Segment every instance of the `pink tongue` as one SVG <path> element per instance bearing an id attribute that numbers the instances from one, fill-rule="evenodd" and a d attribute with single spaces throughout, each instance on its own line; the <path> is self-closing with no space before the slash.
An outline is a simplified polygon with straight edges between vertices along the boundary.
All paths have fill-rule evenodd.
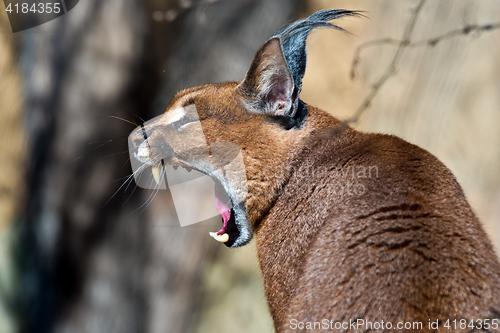
<path id="1" fill-rule="evenodd" d="M 226 233 L 226 231 L 227 223 L 229 219 L 231 214 L 230 210 L 225 203 L 221 201 L 217 196 L 216 198 L 216 208 L 222 217 L 223 219 L 223 227 L 217 233 L 217 235 L 221 235 L 225 233 Z"/>

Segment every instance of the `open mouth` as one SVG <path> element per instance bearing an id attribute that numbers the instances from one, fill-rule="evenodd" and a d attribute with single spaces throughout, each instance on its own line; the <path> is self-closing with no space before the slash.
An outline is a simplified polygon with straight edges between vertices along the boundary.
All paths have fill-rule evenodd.
<path id="1" fill-rule="evenodd" d="M 247 186 L 246 171 L 242 154 L 239 146 L 230 142 L 207 142 L 194 103 L 184 107 L 174 109 L 139 126 L 129 136 L 129 149 L 134 179 L 139 187 L 156 190 L 169 188 L 180 225 L 184 226 L 210 219 L 220 214 L 222 221 L 222 227 L 219 231 L 210 233 L 213 238 L 229 247 L 237 247 L 246 244 L 252 237 L 252 232 L 246 219 L 246 214 L 242 206 L 248 191 Z M 214 196 L 214 181 L 215 183 L 215 199 Z"/>
<path id="2" fill-rule="evenodd" d="M 236 247 L 246 244 L 251 238 L 251 231 L 246 226 L 244 213 L 241 208 L 241 203 L 247 192 L 246 183 L 246 174 L 242 156 L 238 146 L 227 142 L 215 142 L 210 144 L 210 151 L 205 141 L 204 146 L 198 142 L 175 146 L 163 144 L 165 140 L 154 139 L 144 133 L 140 138 L 138 134 L 129 138 L 132 166 L 134 170 L 134 179 L 140 187 L 157 190 L 169 187 L 180 224 L 184 226 L 203 221 L 218 215 L 222 217 L 222 228 L 216 232 L 209 233 L 217 241 L 223 243 L 228 247 Z M 154 160 L 151 156 L 163 156 L 160 162 Z M 238 197 L 230 196 L 234 191 Z M 236 201 L 238 207 L 233 207 Z M 192 162 L 183 162 L 187 160 Z"/>
<path id="3" fill-rule="evenodd" d="M 210 177 L 215 184 L 214 188 L 215 200 L 215 207 L 222 219 L 222 228 L 216 232 L 210 232 L 210 235 L 217 241 L 223 243 L 228 247 L 232 247 L 241 234 L 236 224 L 235 216 L 236 216 L 230 197 L 218 180 Z M 162 164 L 157 166 L 152 166 L 151 171 L 155 183 L 159 185 L 163 180 L 163 173 L 165 172 L 170 175 L 182 179 L 182 175 L 187 176 L 186 171 L 190 174 L 197 174 L 201 176 L 201 172 L 180 164 L 172 165 L 170 170 L 167 165 Z M 184 178 L 185 182 L 188 179 Z"/>
<path id="4" fill-rule="evenodd" d="M 215 232 L 211 232 L 210 235 L 216 240 L 223 243 L 228 247 L 231 247 L 239 236 L 240 233 L 236 225 L 235 220 L 235 213 L 233 209 L 228 207 L 216 194 L 215 202 L 216 200 L 216 207 L 220 214 L 222 218 L 223 227 L 219 231 Z"/>

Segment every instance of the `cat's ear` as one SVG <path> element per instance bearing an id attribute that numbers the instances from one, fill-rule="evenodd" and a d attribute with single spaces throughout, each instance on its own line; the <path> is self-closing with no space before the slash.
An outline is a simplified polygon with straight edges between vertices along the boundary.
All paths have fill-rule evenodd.
<path id="1" fill-rule="evenodd" d="M 297 97 L 294 88 L 293 78 L 291 74 L 282 51 L 280 39 L 277 36 L 268 40 L 259 48 L 245 77 L 238 87 L 238 88 L 246 103 L 255 111 L 271 115 L 280 116 L 293 116 Z"/>
<path id="2" fill-rule="evenodd" d="M 361 12 L 345 10 L 323 10 L 315 13 L 305 19 L 288 24 L 282 28 L 259 48 L 245 77 L 238 87 L 243 99 L 251 109 L 255 111 L 276 116 L 286 116 L 293 117 L 298 109 L 298 96 L 301 90 L 306 67 L 307 55 L 306 42 L 308 34 L 315 28 L 326 27 L 346 31 L 328 21 L 345 16 L 362 16 Z"/>

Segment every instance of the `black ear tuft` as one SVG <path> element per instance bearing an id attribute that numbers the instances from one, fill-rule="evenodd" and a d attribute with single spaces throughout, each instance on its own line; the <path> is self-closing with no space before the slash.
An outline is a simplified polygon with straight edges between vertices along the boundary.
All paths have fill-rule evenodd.
<path id="1" fill-rule="evenodd" d="M 305 73 L 307 55 L 306 44 L 306 40 L 309 33 L 315 28 L 324 27 L 333 28 L 338 30 L 345 31 L 344 29 L 328 22 L 331 20 L 346 16 L 358 16 L 362 14 L 357 11 L 344 10 L 340 9 L 332 9 L 317 12 L 305 19 L 290 23 L 281 28 L 273 37 L 278 37 L 281 41 L 282 50 L 292 76 L 294 83 L 294 87 L 297 93 L 301 92 L 303 78 Z"/>
<path id="2" fill-rule="evenodd" d="M 326 10 L 317 12 L 305 19 L 288 24 L 282 28 L 259 48 L 243 81 L 239 84 L 238 89 L 244 103 L 253 111 L 276 117 L 300 118 L 304 116 L 304 110 L 300 105 L 298 97 L 302 87 L 302 80 L 305 73 L 306 63 L 306 40 L 309 33 L 314 29 L 320 27 L 327 27 L 344 31 L 343 29 L 327 21 L 345 16 L 353 16 L 360 15 L 360 12 L 345 10 Z"/>

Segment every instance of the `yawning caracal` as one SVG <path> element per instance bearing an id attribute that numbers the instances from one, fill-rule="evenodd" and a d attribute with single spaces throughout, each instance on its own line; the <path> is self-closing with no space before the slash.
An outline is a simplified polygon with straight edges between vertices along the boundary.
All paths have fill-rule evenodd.
<path id="1" fill-rule="evenodd" d="M 217 198 L 217 208 L 223 218 L 223 228 L 212 235 L 229 247 L 244 246 L 255 235 L 266 295 L 276 332 L 331 330 L 348 332 L 361 331 L 500 331 L 500 271 L 498 259 L 489 240 L 452 173 L 432 154 L 395 136 L 359 132 L 349 127 L 333 132 L 342 122 L 323 111 L 298 99 L 306 66 L 306 37 L 316 27 L 340 28 L 327 22 L 343 16 L 356 16 L 360 13 L 347 10 L 326 10 L 285 26 L 259 48 L 243 81 L 209 84 L 177 92 L 163 116 L 130 134 L 136 150 L 135 156 L 143 165 L 152 166 L 156 179 L 163 165 L 180 165 L 201 171 L 220 182 L 231 200 L 232 208 Z M 243 179 L 230 171 L 221 172 L 212 159 L 216 143 L 227 142 L 239 147 L 244 162 Z M 200 125 L 205 139 L 209 145 L 208 158 L 201 158 L 196 147 L 187 152 L 179 150 L 193 142 L 192 127 Z M 185 110 L 190 107 L 197 112 L 195 117 Z"/>

